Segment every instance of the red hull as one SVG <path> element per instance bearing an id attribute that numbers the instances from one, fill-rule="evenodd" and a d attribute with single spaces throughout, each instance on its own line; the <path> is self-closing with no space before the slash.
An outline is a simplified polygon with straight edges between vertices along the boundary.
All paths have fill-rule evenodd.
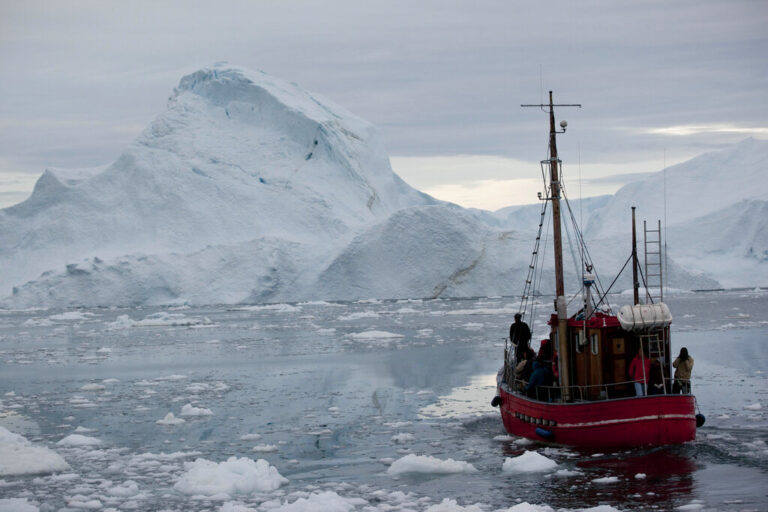
<path id="1" fill-rule="evenodd" d="M 589 449 L 611 449 L 635 446 L 677 444 L 694 440 L 696 433 L 695 400 L 692 395 L 663 395 L 574 403 L 551 403 L 536 401 L 507 391 L 502 385 L 499 389 L 501 415 L 505 428 L 511 434 L 535 440 Z"/>

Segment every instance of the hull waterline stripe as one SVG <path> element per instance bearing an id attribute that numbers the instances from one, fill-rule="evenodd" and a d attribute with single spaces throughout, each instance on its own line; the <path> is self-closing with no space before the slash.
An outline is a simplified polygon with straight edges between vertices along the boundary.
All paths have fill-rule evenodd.
<path id="1" fill-rule="evenodd" d="M 665 419 L 670 419 L 691 420 L 695 421 L 695 415 L 689 414 L 666 414 L 664 415 L 652 415 L 633 418 L 604 420 L 591 422 L 573 423 L 558 423 L 556 427 L 563 428 L 576 428 L 608 425 L 635 422 Z"/>

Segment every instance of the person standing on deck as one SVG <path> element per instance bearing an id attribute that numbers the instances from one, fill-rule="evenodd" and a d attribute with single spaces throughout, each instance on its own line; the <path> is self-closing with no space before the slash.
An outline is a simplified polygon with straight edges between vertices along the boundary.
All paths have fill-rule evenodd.
<path id="1" fill-rule="evenodd" d="M 690 394 L 690 382 L 691 374 L 694 363 L 693 358 L 689 355 L 686 347 L 682 347 L 679 355 L 672 364 L 675 369 L 674 377 L 673 392 L 675 395 L 681 392 L 684 394 Z"/>
<path id="2" fill-rule="evenodd" d="M 650 359 L 642 356 L 642 349 L 639 349 L 636 355 L 631 362 L 629 369 L 629 376 L 634 382 L 636 396 L 645 396 L 645 385 L 648 379 L 650 372 Z"/>
<path id="3" fill-rule="evenodd" d="M 512 344 L 516 347 L 515 352 L 516 361 L 521 361 L 524 359 L 524 355 L 529 348 L 529 344 L 531 337 L 531 332 L 529 326 L 524 322 L 522 322 L 522 313 L 515 313 L 515 322 L 510 325 L 509 336 Z"/>

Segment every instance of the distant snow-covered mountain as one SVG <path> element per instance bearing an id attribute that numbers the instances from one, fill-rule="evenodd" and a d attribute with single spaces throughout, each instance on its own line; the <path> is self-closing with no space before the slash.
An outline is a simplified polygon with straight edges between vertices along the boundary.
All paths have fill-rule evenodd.
<path id="1" fill-rule="evenodd" d="M 0 275 L 0 294 L 8 296 L 4 304 L 15 307 L 262 302 L 335 299 L 513 295 L 519 293 L 527 273 L 541 205 L 514 207 L 494 212 L 465 209 L 436 200 L 408 186 L 393 171 L 372 125 L 298 87 L 262 73 L 218 65 L 185 76 L 171 97 L 167 108 L 110 167 L 72 171 L 49 169 L 41 177 L 28 201 L 0 211 L 0 266 L 9 270 Z M 758 184 L 749 191 L 752 202 L 742 204 L 733 170 L 749 165 L 756 176 L 768 151 L 768 143 L 749 140 L 734 148 L 706 155 L 667 170 L 666 181 L 669 208 L 670 286 L 681 288 L 715 287 L 722 274 L 729 284 L 765 284 L 766 253 L 765 195 Z M 656 172 L 624 187 L 616 195 L 584 199 L 579 210 L 585 217 L 593 255 L 606 285 L 629 255 L 629 205 L 638 205 L 640 218 L 655 219 L 663 211 L 663 176 Z M 568 283 L 578 287 L 578 264 L 569 252 L 565 257 Z M 548 253 L 540 290 L 548 292 L 553 276 Z M 736 262 L 729 273 L 717 273 L 714 260 Z M 703 252 L 716 259 L 696 261 L 693 255 Z M 713 179 L 729 190 L 719 195 Z M 629 287 L 628 276 L 616 286 Z"/>

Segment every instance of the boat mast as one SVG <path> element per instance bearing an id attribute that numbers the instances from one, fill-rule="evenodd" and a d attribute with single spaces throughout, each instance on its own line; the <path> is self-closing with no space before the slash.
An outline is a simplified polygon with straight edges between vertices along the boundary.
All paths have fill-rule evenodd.
<path id="1" fill-rule="evenodd" d="M 567 302 L 565 296 L 564 287 L 561 227 L 560 200 L 559 162 L 556 143 L 556 134 L 565 132 L 567 124 L 563 120 L 560 125 L 563 131 L 558 132 L 556 129 L 554 111 L 555 106 L 561 107 L 570 106 L 581 107 L 581 104 L 554 104 L 552 91 L 549 91 L 549 105 L 520 105 L 524 107 L 532 106 L 549 107 L 550 128 L 549 145 L 550 188 L 552 205 L 556 290 L 556 297 L 555 304 L 558 321 L 557 335 L 559 366 L 560 385 L 562 389 L 562 398 L 566 401 L 570 401 L 570 369 L 567 332 Z"/>
<path id="2" fill-rule="evenodd" d="M 633 297 L 635 306 L 639 304 L 639 291 L 638 268 L 637 246 L 636 241 L 636 233 L 635 212 L 636 206 L 631 206 L 632 214 L 632 252 L 633 274 Z"/>

